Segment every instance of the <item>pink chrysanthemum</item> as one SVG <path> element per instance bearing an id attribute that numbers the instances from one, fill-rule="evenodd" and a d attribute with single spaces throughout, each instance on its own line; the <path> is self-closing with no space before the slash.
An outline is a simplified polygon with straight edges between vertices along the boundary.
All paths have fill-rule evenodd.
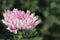
<path id="1" fill-rule="evenodd" d="M 27 10 L 26 14 L 25 12 L 14 8 L 13 11 L 8 10 L 4 12 L 3 17 L 4 15 L 4 20 L 2 20 L 3 23 L 8 26 L 7 29 L 8 30 L 11 32 L 15 33 L 16 34 L 18 30 L 23 30 L 33 28 L 41 22 L 41 20 L 37 17 L 39 16 L 35 16 L 35 13 L 32 13 L 30 16 L 30 11 Z"/>

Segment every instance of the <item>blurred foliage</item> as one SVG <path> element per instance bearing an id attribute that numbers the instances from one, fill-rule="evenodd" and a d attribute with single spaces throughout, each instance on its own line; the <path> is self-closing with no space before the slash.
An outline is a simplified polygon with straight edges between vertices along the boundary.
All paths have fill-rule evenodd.
<path id="1" fill-rule="evenodd" d="M 38 14 L 41 19 L 42 19 L 42 23 L 38 25 L 37 26 L 37 27 L 33 29 L 27 30 L 22 31 L 22 39 L 20 40 L 60 40 L 60 0 L 0 0 L 0 20 L 3 19 L 3 15 L 2 15 L 4 11 L 4 10 L 8 9 L 12 10 L 13 8 L 17 8 L 25 11 L 28 10 L 32 11 L 30 12 L 35 12 L 37 16 Z M 9 31 L 6 30 L 6 26 L 0 21 L 0 39 L 4 39 L 7 40 L 8 39 L 13 40 L 13 38 L 14 34 L 9 32 Z M 16 40 L 16 39 L 15 38 L 15 40 Z"/>

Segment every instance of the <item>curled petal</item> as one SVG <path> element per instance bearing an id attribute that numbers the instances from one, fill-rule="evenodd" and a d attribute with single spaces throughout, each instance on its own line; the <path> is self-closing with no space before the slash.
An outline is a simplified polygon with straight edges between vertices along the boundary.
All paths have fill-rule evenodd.
<path id="1" fill-rule="evenodd" d="M 33 22 L 35 22 L 37 19 L 38 21 L 38 18 L 40 17 L 36 16 L 33 18 Z"/>
<path id="2" fill-rule="evenodd" d="M 37 24 L 41 23 L 41 20 L 37 20 L 35 23 L 35 25 L 39 25 Z"/>
<path id="3" fill-rule="evenodd" d="M 29 16 L 33 18 L 35 15 L 35 13 L 33 13 Z"/>

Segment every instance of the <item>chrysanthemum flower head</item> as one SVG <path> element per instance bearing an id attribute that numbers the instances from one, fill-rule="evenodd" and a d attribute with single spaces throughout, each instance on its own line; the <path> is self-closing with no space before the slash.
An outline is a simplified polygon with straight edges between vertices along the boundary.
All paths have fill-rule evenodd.
<path id="1" fill-rule="evenodd" d="M 35 13 L 31 13 L 31 15 L 29 10 L 27 10 L 26 14 L 25 12 L 14 8 L 13 11 L 7 10 L 3 13 L 4 20 L 3 18 L 2 22 L 7 26 L 7 31 L 8 29 L 11 33 L 12 32 L 16 34 L 18 30 L 23 30 L 33 28 L 41 22 L 41 19 L 37 16 L 35 16 Z"/>

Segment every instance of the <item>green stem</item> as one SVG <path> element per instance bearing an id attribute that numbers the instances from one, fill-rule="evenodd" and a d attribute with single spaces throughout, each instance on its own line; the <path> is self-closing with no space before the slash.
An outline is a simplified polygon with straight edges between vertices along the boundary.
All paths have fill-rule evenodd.
<path id="1" fill-rule="evenodd" d="M 22 34 L 20 30 L 18 33 L 18 40 L 21 40 L 22 36 Z"/>
<path id="2" fill-rule="evenodd" d="M 22 34 L 20 30 L 17 34 L 14 34 L 13 38 L 14 36 L 13 40 L 21 40 L 22 36 Z"/>
<path id="3" fill-rule="evenodd" d="M 16 40 L 16 35 L 14 35 L 14 40 Z"/>

